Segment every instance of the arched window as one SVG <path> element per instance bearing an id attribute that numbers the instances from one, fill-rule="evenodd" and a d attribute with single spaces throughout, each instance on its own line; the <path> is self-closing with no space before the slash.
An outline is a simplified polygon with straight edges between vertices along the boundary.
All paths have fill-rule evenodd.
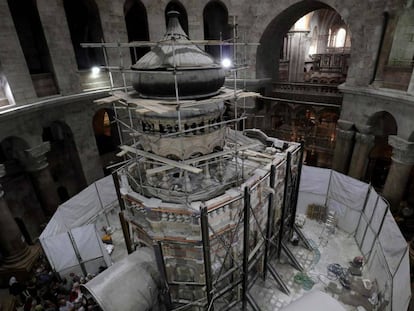
<path id="1" fill-rule="evenodd" d="M 167 4 L 165 11 L 165 17 L 166 25 L 168 25 L 168 19 L 167 13 L 170 11 L 176 11 L 180 13 L 179 17 L 178 17 L 180 24 L 182 28 L 188 36 L 188 20 L 187 13 L 183 5 L 178 1 L 172 1 Z"/>
<path id="2" fill-rule="evenodd" d="M 128 36 L 128 41 L 148 41 L 149 39 L 148 22 L 146 9 L 142 2 L 138 0 L 127 0 L 124 5 L 124 13 Z M 131 59 L 132 63 L 134 63 L 150 50 L 148 47 L 135 47 L 130 49 L 131 55 Z"/>
<path id="3" fill-rule="evenodd" d="M 345 46 L 346 34 L 346 30 L 344 28 L 340 28 L 337 32 L 336 34 L 335 47 L 340 48 Z"/>
<path id="4" fill-rule="evenodd" d="M 229 38 L 230 29 L 228 23 L 228 12 L 226 7 L 221 2 L 217 1 L 210 1 L 206 6 L 203 12 L 204 30 L 204 40 L 218 40 L 220 39 L 225 40 Z M 217 59 L 229 57 L 231 56 L 229 46 L 222 47 L 218 46 L 206 45 L 206 52 L 210 53 L 213 57 Z"/>
<path id="5" fill-rule="evenodd" d="M 89 69 L 94 66 L 104 65 L 104 57 L 101 49 L 89 48 L 82 48 L 79 43 L 94 42 L 100 42 L 104 39 L 101 24 L 98 8 L 94 0 L 63 0 L 64 7 L 73 45 L 78 66 L 79 69 Z"/>
<path id="6" fill-rule="evenodd" d="M 10 10 L 18 36 L 30 74 L 31 74 L 36 92 L 39 97 L 46 96 L 58 93 L 54 77 L 53 68 L 49 51 L 41 23 L 37 7 L 35 1 L 15 0 L 8 0 Z M 37 87 L 37 81 L 42 86 L 46 80 L 48 80 L 48 84 L 53 86 L 47 89 L 43 87 Z"/>

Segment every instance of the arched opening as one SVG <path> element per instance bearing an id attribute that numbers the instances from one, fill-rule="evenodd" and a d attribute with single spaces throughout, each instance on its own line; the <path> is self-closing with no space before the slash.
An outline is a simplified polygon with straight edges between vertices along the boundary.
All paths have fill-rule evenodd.
<path id="1" fill-rule="evenodd" d="M 26 170 L 23 156 L 26 150 L 30 147 L 26 141 L 21 138 L 12 136 L 5 139 L 0 143 L 0 163 L 5 165 L 6 174 L 2 179 L 2 184 L 4 191 L 4 197 L 11 212 L 23 234 L 27 242 L 29 243 L 41 234 L 41 226 L 45 221 L 45 215 L 39 202 L 36 192 L 29 174 Z M 17 219 L 24 220 L 24 223 L 19 223 Z"/>
<path id="2" fill-rule="evenodd" d="M 77 61 L 78 69 L 82 70 L 89 69 L 96 66 L 105 64 L 102 49 L 82 48 L 79 43 L 96 42 L 100 42 L 104 40 L 98 8 L 94 0 L 64 0 L 63 2 L 71 37 L 72 43 Z"/>
<path id="3" fill-rule="evenodd" d="M 116 157 L 116 153 L 119 151 L 118 146 L 120 145 L 120 141 L 116 124 L 114 121 L 114 114 L 113 110 L 109 109 L 99 109 L 95 114 L 92 122 L 99 154 L 100 154 L 101 160 L 103 167 L 105 175 L 109 174 L 111 172 L 106 168 L 109 166 L 120 161 L 120 157 Z"/>
<path id="4" fill-rule="evenodd" d="M 256 78 L 270 78 L 274 81 L 304 82 L 304 67 L 307 74 L 312 67 L 313 74 L 308 79 L 311 83 L 313 76 L 315 81 L 323 79 L 330 80 L 333 75 L 338 76 L 338 83 L 344 82 L 347 73 L 350 47 L 350 41 L 348 27 L 340 16 L 334 9 L 319 1 L 302 1 L 293 5 L 274 18 L 262 34 L 257 51 L 256 68 Z M 344 28 L 347 34 L 344 45 L 340 50 L 330 50 L 328 44 L 335 34 L 328 35 L 332 28 L 338 29 Z"/>
<path id="5" fill-rule="evenodd" d="M 384 185 L 392 162 L 391 158 L 392 154 L 392 148 L 388 143 L 388 135 L 397 135 L 397 123 L 394 117 L 389 113 L 385 111 L 381 111 L 374 114 L 369 118 L 368 123 L 371 127 L 371 131 L 375 138 L 375 144 L 369 155 L 369 160 L 365 180 L 370 182 L 377 189 L 381 191 Z"/>
<path id="6" fill-rule="evenodd" d="M 149 35 L 147 13 L 146 9 L 142 2 L 138 0 L 127 0 L 124 5 L 124 13 L 128 36 L 128 41 L 149 41 Z M 131 59 L 132 63 L 134 63 L 138 60 L 151 49 L 148 47 L 130 47 Z"/>
<path id="7" fill-rule="evenodd" d="M 230 28 L 228 24 L 228 11 L 224 4 L 218 1 L 210 1 L 205 7 L 203 12 L 204 32 L 204 40 L 226 40 L 230 38 Z M 207 45 L 205 49 L 210 54 L 217 60 L 221 60 L 227 58 L 232 58 L 231 51 L 229 46 L 219 46 Z"/>
<path id="8" fill-rule="evenodd" d="M 165 11 L 165 17 L 166 25 L 168 25 L 169 17 L 168 19 L 167 13 L 171 11 L 176 11 L 180 13 L 178 17 L 180 24 L 182 28 L 188 36 L 188 18 L 186 10 L 184 6 L 178 1 L 170 1 L 167 5 Z"/>
<path id="9" fill-rule="evenodd" d="M 36 4 L 36 1 L 14 0 L 8 0 L 10 10 L 14 23 L 15 27 L 26 62 L 28 68 L 32 79 L 34 88 L 38 97 L 42 97 L 57 94 L 58 90 L 55 80 L 53 67 L 49 51 L 44 34 Z"/>
<path id="10" fill-rule="evenodd" d="M 79 156 L 73 136 L 73 133 L 68 125 L 60 121 L 56 121 L 49 126 L 43 129 L 42 137 L 43 141 L 50 141 L 51 150 L 47 154 L 47 158 L 49 165 L 50 172 L 52 176 L 56 189 L 63 187 L 67 190 L 68 198 L 76 194 L 86 187 L 86 181 L 83 172 Z M 62 198 L 58 190 L 58 195 L 61 201 Z M 72 165 L 68 165 L 69 162 Z"/>

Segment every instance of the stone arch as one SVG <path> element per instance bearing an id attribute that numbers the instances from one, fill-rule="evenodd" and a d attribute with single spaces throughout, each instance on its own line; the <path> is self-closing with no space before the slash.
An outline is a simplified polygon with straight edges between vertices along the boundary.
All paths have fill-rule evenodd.
<path id="1" fill-rule="evenodd" d="M 170 11 L 176 11 L 180 13 L 178 17 L 180 24 L 182 28 L 188 36 L 188 19 L 187 12 L 185 8 L 182 3 L 176 0 L 171 0 L 167 5 L 165 9 L 165 19 L 166 25 L 168 25 L 169 17 L 168 19 L 167 13 Z"/>
<path id="2" fill-rule="evenodd" d="M 371 133 L 376 136 L 382 136 L 397 135 L 398 130 L 398 126 L 396 120 L 392 114 L 386 111 L 378 111 L 371 115 L 368 119 L 367 123 L 371 128 Z"/>
<path id="3" fill-rule="evenodd" d="M 26 140 L 20 137 L 14 136 L 8 136 L 0 142 L 0 163 L 5 165 L 6 174 L 2 179 L 1 183 L 4 190 L 4 196 L 11 213 L 15 219 L 24 220 L 25 239 L 29 243 L 41 234 L 40 228 L 41 224 L 45 222 L 45 214 L 39 202 L 37 194 L 30 175 L 26 170 L 24 163 L 25 154 L 25 150 L 29 150 L 30 146 Z M 22 221 L 17 225 L 21 231 L 23 230 Z"/>
<path id="4" fill-rule="evenodd" d="M 213 0 L 208 2 L 203 11 L 204 37 L 205 40 L 218 40 L 220 39 L 225 40 L 230 38 L 230 28 L 228 24 L 228 10 L 224 3 L 217 0 Z M 216 59 L 231 58 L 231 51 L 228 46 L 223 47 L 217 46 L 206 46 L 205 50 Z"/>
<path id="5" fill-rule="evenodd" d="M 149 33 L 147 11 L 144 5 L 141 1 L 137 0 L 126 0 L 124 4 L 124 14 L 128 37 L 128 42 L 135 41 L 149 41 Z M 133 64 L 151 49 L 148 47 L 134 47 L 130 48 L 131 58 Z"/>
<path id="6" fill-rule="evenodd" d="M 42 140 L 50 143 L 50 150 L 47 154 L 47 159 L 50 171 L 60 203 L 63 203 L 59 194 L 58 188 L 62 187 L 67 188 L 68 196 L 71 197 L 86 187 L 86 183 L 78 151 L 76 146 L 71 128 L 64 121 L 53 121 L 50 125 L 43 128 L 42 136 Z M 70 167 L 66 163 L 71 163 Z"/>
<path id="7" fill-rule="evenodd" d="M 336 9 L 323 2 L 319 1 L 300 1 L 290 6 L 279 14 L 268 23 L 261 36 L 259 45 L 256 52 L 256 77 L 260 79 L 265 78 L 271 78 L 274 80 L 278 80 L 279 62 L 279 52 L 283 45 L 284 36 L 299 18 L 315 10 L 326 9 L 334 10 Z"/>
<path id="8" fill-rule="evenodd" d="M 36 1 L 14 0 L 8 0 L 8 3 L 15 27 L 26 62 L 28 68 L 32 79 L 34 88 L 38 97 L 42 97 L 57 94 L 58 90 L 50 54 L 37 8 Z"/>
<path id="9" fill-rule="evenodd" d="M 99 11 L 95 1 L 93 0 L 63 0 L 64 7 L 74 50 L 78 67 L 81 70 L 89 69 L 94 66 L 104 65 L 104 57 L 101 49 L 86 49 L 81 47 L 79 43 L 94 42 L 100 42 L 104 39 Z"/>

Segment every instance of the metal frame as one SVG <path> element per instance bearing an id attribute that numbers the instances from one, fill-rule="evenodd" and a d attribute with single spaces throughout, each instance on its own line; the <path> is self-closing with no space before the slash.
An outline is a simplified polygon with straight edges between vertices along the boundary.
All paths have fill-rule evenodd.
<path id="1" fill-rule="evenodd" d="M 275 268 L 270 265 L 270 261 L 276 252 L 280 256 L 281 249 L 288 253 L 283 244 L 290 236 L 292 232 L 296 210 L 297 198 L 303 155 L 303 144 L 293 152 L 301 152 L 298 174 L 294 180 L 291 170 L 291 152 L 287 153 L 285 177 L 284 202 L 282 210 L 283 215 L 280 223 L 275 224 L 274 188 L 276 171 L 279 166 L 271 165 L 270 173 L 266 175 L 254 185 L 243 189 L 243 195 L 210 210 L 204 206 L 193 216 L 199 218 L 201 230 L 201 241 L 175 241 L 165 240 L 155 241 L 153 246 L 158 268 L 161 276 L 164 301 L 168 310 L 186 310 L 192 306 L 196 306 L 205 310 L 230 310 L 235 308 L 247 311 L 248 305 L 254 310 L 261 310 L 249 292 L 260 275 L 266 280 L 267 272 L 276 280 L 283 292 L 289 294 L 289 290 Z M 202 246 L 205 277 L 205 283 L 185 282 L 169 282 L 163 252 L 163 243 L 168 244 L 189 244 Z M 227 242 L 209 223 L 209 214 L 215 210 L 237 200 L 243 200 L 243 210 L 236 217 L 236 225 L 228 231 L 230 238 Z M 134 126 L 130 106 L 121 98 L 113 103 L 114 115 L 122 145 L 131 141 L 136 146 L 136 137 L 142 134 Z M 125 79 L 125 71 L 121 59 L 119 67 L 110 66 L 106 51 L 107 48 L 117 48 L 122 60 L 121 48 L 127 48 L 137 46 L 153 46 L 159 44 L 182 44 L 178 42 L 161 42 L 155 43 L 145 42 L 124 44 L 120 43 L 113 43 L 83 44 L 82 47 L 102 48 L 105 56 L 105 68 L 107 69 L 112 90 L 114 90 L 112 72 L 118 72 L 122 73 L 123 90 L 127 90 Z M 251 203 L 251 191 L 270 176 L 270 192 L 267 199 L 267 217 L 264 230 Z M 172 301 L 170 293 L 170 285 L 195 286 L 206 286 L 205 297 L 191 301 L 184 300 Z M 231 120 L 214 123 L 200 128 L 220 126 L 230 123 L 237 130 L 239 121 L 247 118 L 238 109 L 237 71 L 241 68 L 236 67 L 232 72 L 234 79 L 234 89 L 233 100 L 235 117 Z M 132 248 L 128 221 L 123 214 L 125 206 L 119 190 L 120 186 L 116 171 L 113 176 L 118 198 L 121 206 L 120 218 L 126 241 L 128 253 L 132 252 Z M 217 243 L 224 248 L 225 252 L 223 263 L 217 274 L 213 276 L 211 260 L 212 256 L 210 243 L 211 239 L 217 239 Z M 169 74 L 174 74 L 176 93 L 176 105 L 179 132 L 171 134 L 160 134 L 160 137 L 179 136 L 195 129 L 184 130 L 181 123 L 180 102 L 176 72 L 176 64 Z M 239 236 L 243 227 L 242 265 L 233 255 L 233 245 L 235 238 Z M 237 42 L 237 33 L 236 20 L 234 16 L 234 37 L 232 43 L 218 41 L 211 44 L 233 45 L 234 61 L 236 65 L 237 45 L 244 45 Z M 251 250 L 250 229 L 252 225 L 257 225 L 261 241 Z M 127 162 L 123 166 L 128 166 L 141 160 L 138 154 L 130 153 L 122 154 Z M 244 170 L 239 168 L 240 164 L 236 160 L 237 184 L 241 182 L 240 173 Z M 220 302 L 229 294 L 235 296 L 224 304 Z M 260 264 L 263 269 L 259 273 L 252 273 L 253 269 Z M 232 267 L 227 272 L 223 269 L 228 261 Z M 235 143 L 234 154 L 241 152 Z M 143 186 L 141 179 L 136 182 Z M 289 202 L 295 196 L 295 202 Z M 210 44 L 204 41 L 199 44 Z M 128 132 L 131 136 L 123 135 Z M 291 256 L 295 263 L 295 258 Z"/>

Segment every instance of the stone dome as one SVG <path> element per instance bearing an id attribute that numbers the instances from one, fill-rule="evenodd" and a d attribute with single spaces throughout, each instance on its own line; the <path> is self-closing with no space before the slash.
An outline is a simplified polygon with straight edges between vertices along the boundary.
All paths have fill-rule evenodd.
<path id="1" fill-rule="evenodd" d="M 137 72 L 133 74 L 133 84 L 134 88 L 142 97 L 151 98 L 169 98 L 174 99 L 176 96 L 175 90 L 174 67 L 177 80 L 179 98 L 201 98 L 216 95 L 224 83 L 224 70 L 216 63 L 212 57 L 197 46 L 191 43 L 180 25 L 178 18 L 179 13 L 175 11 L 168 12 L 169 21 L 166 33 L 160 45 L 155 46 L 151 51 L 146 54 L 134 64 L 131 68 Z M 167 44 L 162 44 L 163 40 Z"/>

